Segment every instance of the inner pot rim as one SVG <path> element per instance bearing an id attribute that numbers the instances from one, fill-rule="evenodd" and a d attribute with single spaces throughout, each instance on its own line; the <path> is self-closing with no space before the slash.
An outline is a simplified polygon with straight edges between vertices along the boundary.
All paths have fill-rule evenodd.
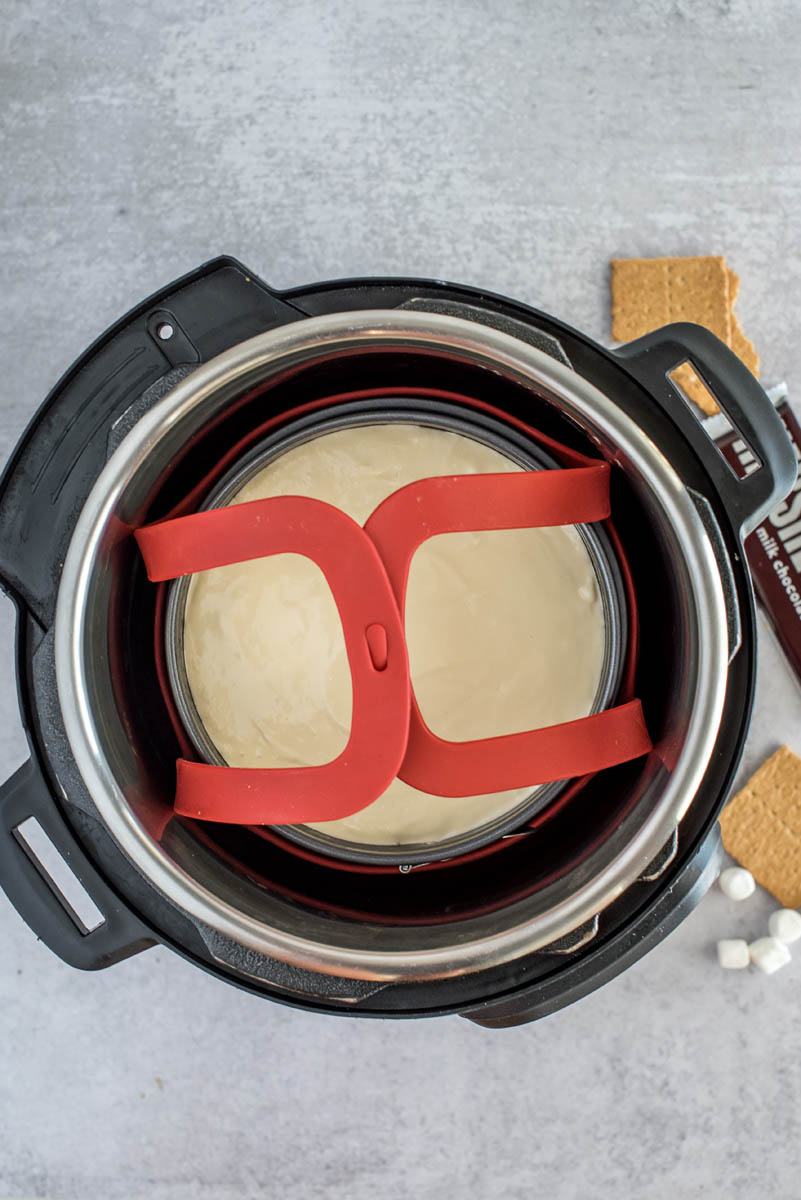
<path id="1" fill-rule="evenodd" d="M 699 787 L 715 743 L 725 700 L 728 652 L 725 597 L 712 542 L 687 489 L 665 456 L 636 423 L 591 383 L 533 346 L 496 330 L 455 317 L 404 310 L 366 310 L 300 320 L 245 341 L 195 369 L 139 420 L 114 453 L 95 484 L 78 519 L 63 569 L 56 610 L 55 653 L 58 693 L 64 724 L 76 764 L 111 835 L 143 875 L 170 901 L 195 919 L 255 951 L 324 974 L 387 982 L 443 978 L 501 965 L 541 948 L 595 917 L 637 878 L 667 842 Z M 133 813 L 107 761 L 87 689 L 92 586 L 96 568 L 106 560 L 110 545 L 129 534 L 117 512 L 134 480 L 152 479 L 154 453 L 164 439 L 180 445 L 183 424 L 203 421 L 236 391 L 293 367 L 336 353 L 374 352 L 380 349 L 411 350 L 448 357 L 510 378 L 560 406 L 601 448 L 613 446 L 613 461 L 627 468 L 661 510 L 681 555 L 690 586 L 687 601 L 698 637 L 694 697 L 686 736 L 663 794 L 628 842 L 589 879 L 545 911 L 476 937 L 462 930 L 455 944 L 398 951 L 353 946 L 351 939 L 333 940 L 338 926 L 327 922 L 326 941 L 303 937 L 262 921 L 222 900 L 169 858 Z M 504 912 L 516 916 L 514 905 Z"/>

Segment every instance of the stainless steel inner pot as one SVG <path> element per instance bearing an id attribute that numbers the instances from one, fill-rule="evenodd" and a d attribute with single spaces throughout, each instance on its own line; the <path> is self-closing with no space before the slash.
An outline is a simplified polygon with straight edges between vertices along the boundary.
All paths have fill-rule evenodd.
<path id="1" fill-rule="evenodd" d="M 555 460 L 523 435 L 484 413 L 468 419 L 463 409 L 439 403 L 434 412 L 414 408 L 414 401 L 405 401 L 402 410 L 385 398 L 381 413 L 366 413 L 357 405 L 339 405 L 331 414 L 302 417 L 255 447 L 216 484 L 200 507 L 206 509 L 227 506 L 250 479 L 268 464 L 298 445 L 343 428 L 400 422 L 450 431 L 489 445 L 529 471 L 557 467 Z M 477 849 L 521 827 L 563 789 L 564 781 L 540 785 L 507 812 L 470 831 L 434 842 L 400 845 L 359 843 L 339 838 L 305 826 L 278 826 L 279 833 L 311 850 L 345 860 L 386 865 L 415 865 L 433 860 L 442 861 Z M 602 526 L 576 526 L 593 566 L 601 600 L 605 633 L 604 656 L 598 688 L 590 711 L 594 713 L 606 708 L 617 693 L 625 657 L 627 618 L 624 591 L 615 555 Z M 224 765 L 226 761 L 203 724 L 193 699 L 185 664 L 183 637 L 186 604 L 192 577 L 183 576 L 170 585 L 165 620 L 165 652 L 174 699 L 189 736 L 203 760 Z"/>
<path id="2" fill-rule="evenodd" d="M 192 917 L 210 947 L 226 939 L 260 956 L 340 978 L 413 984 L 471 973 L 513 962 L 588 923 L 634 883 L 671 837 L 699 789 L 712 756 L 724 706 L 729 648 L 726 599 L 716 548 L 723 540 L 658 443 L 611 397 L 567 365 L 510 334 L 449 315 L 398 309 L 353 311 L 307 319 L 266 332 L 197 367 L 139 419 L 111 457 L 80 512 L 60 578 L 55 626 L 55 655 L 59 705 L 71 752 L 103 823 L 135 868 L 174 906 Z M 532 409 L 550 411 L 582 432 L 619 471 L 644 529 L 643 553 L 658 556 L 668 622 L 661 635 L 671 647 L 658 682 L 653 754 L 625 774 L 625 805 L 616 789 L 608 792 L 603 836 L 582 844 L 581 858 L 545 878 L 537 890 L 491 911 L 442 924 L 413 921 L 390 926 L 338 917 L 293 900 L 227 867 L 222 856 L 199 844 L 191 823 L 171 818 L 168 784 L 132 739 L 133 727 L 121 691 L 118 640 L 120 596 L 138 562 L 130 531 L 151 517 L 153 499 L 190 441 L 244 394 L 326 364 L 399 354 L 422 376 L 433 361 L 530 394 Z M 524 843 L 535 857 L 539 831 Z"/>

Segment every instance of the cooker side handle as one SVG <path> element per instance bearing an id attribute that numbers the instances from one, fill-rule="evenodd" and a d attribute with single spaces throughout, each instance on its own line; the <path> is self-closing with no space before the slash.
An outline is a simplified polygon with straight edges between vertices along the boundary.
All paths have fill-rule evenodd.
<path id="1" fill-rule="evenodd" d="M 105 967 L 156 944 L 152 934 L 122 903 L 87 859 L 55 807 L 49 786 L 35 758 L 31 759 L 0 787 L 0 884 L 14 907 L 42 942 L 65 962 L 80 969 L 93 970 Z M 80 910 L 80 916 L 62 890 L 63 885 Z"/>
<path id="2" fill-rule="evenodd" d="M 790 491 L 796 479 L 799 464 L 783 424 L 766 393 L 742 361 L 724 343 L 703 326 L 687 323 L 674 323 L 635 340 L 614 352 L 633 376 L 656 398 L 689 440 L 703 462 L 742 537 L 748 536 Z M 721 408 L 762 466 L 739 479 L 678 392 L 668 374 L 687 359 L 718 401 Z"/>
<path id="3" fill-rule="evenodd" d="M 687 917 L 700 902 L 718 875 L 723 854 L 719 823 L 715 821 L 686 863 L 653 900 L 642 909 L 640 915 L 608 938 L 604 937 L 602 924 L 599 936 L 591 942 L 587 951 L 578 946 L 575 959 L 562 969 L 507 997 L 488 1001 L 459 1015 L 479 1025 L 491 1029 L 503 1029 L 527 1023 L 549 1015 L 584 997 L 620 974 L 658 944 Z M 644 879 L 637 886 L 647 886 L 648 880 Z M 548 954 L 548 947 L 539 953 Z"/>

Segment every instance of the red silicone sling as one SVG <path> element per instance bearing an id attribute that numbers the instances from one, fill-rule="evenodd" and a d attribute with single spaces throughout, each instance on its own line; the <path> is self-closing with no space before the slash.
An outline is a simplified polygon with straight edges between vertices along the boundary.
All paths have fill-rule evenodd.
<path id="1" fill-rule="evenodd" d="M 336 759 L 322 766 L 299 768 L 230 768 L 178 759 L 176 810 L 184 816 L 243 824 L 277 824 L 326 820 L 334 802 L 340 815 L 349 815 L 365 806 L 364 796 L 378 797 L 397 774 L 405 751 L 409 720 L 409 675 L 407 650 L 397 604 L 375 548 L 358 524 L 338 508 L 307 497 L 278 497 L 194 514 L 140 529 L 135 533 L 151 580 L 158 581 L 247 560 L 288 552 L 307 556 L 321 568 L 335 599 L 342 624 L 353 687 L 351 731 L 346 747 Z"/>
<path id="2" fill-rule="evenodd" d="M 575 721 L 508 736 L 455 743 L 437 738 L 424 723 L 410 683 L 403 622 L 408 571 L 414 552 L 427 538 L 446 532 L 506 529 L 595 522 L 609 517 L 609 465 L 597 462 L 577 468 L 492 475 L 451 476 L 420 480 L 397 491 L 376 508 L 363 529 L 335 507 L 303 497 L 279 497 L 204 511 L 143 527 L 135 533 L 152 582 L 273 554 L 291 552 L 306 555 L 320 566 L 331 588 L 342 622 L 352 679 L 353 713 L 349 743 L 338 758 L 323 766 L 300 768 L 239 768 L 179 760 L 175 809 L 179 814 L 205 820 L 246 824 L 287 824 L 338 819 L 372 804 L 396 775 L 421 790 L 440 795 L 463 796 L 570 778 L 636 758 L 652 748 L 638 700 Z"/>
<path id="3" fill-rule="evenodd" d="M 606 463 L 580 469 L 424 479 L 401 488 L 380 504 L 365 524 L 365 530 L 378 551 L 404 619 L 408 572 L 414 553 L 426 539 L 444 532 L 493 530 L 594 522 L 609 516 L 609 468 Z M 527 732 L 464 742 L 445 741 L 426 726 L 410 683 L 411 712 L 408 745 L 398 777 L 421 790 L 445 796 L 466 796 L 564 779 L 609 767 L 644 754 L 651 747 L 639 700 L 583 718 Z"/>

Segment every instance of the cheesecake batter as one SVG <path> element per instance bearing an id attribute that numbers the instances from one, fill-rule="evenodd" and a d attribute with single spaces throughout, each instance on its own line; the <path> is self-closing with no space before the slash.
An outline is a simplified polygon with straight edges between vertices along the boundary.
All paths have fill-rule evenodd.
<path id="1" fill-rule="evenodd" d="M 589 715 L 598 690 L 605 646 L 603 613 L 593 565 L 583 541 L 573 527 L 442 534 L 422 544 L 412 561 L 407 595 L 406 630 L 412 681 L 423 717 L 435 734 L 456 742 L 522 731 Z M 196 573 L 189 586 L 183 639 L 188 680 L 200 718 L 225 761 L 232 766 L 275 767 L 324 764 L 337 756 L 347 744 L 353 695 L 343 636 L 334 600 L 318 566 L 300 555 L 281 555 Z M 401 423 L 387 423 L 329 432 L 285 452 L 250 479 L 228 503 L 239 503 L 279 495 L 305 495 L 336 505 L 362 524 L 388 494 L 417 479 L 435 475 L 508 472 L 522 469 L 497 450 L 457 433 Z M 371 806 L 349 817 L 308 826 L 346 841 L 385 846 L 437 842 L 479 827 L 517 806 L 533 788 L 462 798 L 431 796 L 396 780 Z"/>

